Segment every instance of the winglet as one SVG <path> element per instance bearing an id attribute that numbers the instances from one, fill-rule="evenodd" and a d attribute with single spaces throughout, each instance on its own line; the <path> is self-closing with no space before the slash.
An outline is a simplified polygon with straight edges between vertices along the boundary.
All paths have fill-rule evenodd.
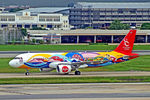
<path id="1" fill-rule="evenodd" d="M 129 32 L 124 38 L 119 45 L 114 51 L 125 54 L 127 55 L 132 53 L 132 51 L 135 39 L 136 34 L 136 30 L 130 30 Z"/>

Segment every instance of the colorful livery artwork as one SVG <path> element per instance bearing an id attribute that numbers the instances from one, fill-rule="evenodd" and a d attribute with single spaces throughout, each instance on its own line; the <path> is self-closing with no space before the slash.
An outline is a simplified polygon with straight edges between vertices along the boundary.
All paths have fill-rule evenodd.
<path id="1" fill-rule="evenodd" d="M 67 74 L 71 72 L 71 71 L 75 71 L 76 76 L 77 75 L 80 75 L 80 71 L 78 69 L 82 68 L 91 67 L 101 67 L 118 63 L 130 60 L 135 58 L 138 57 L 138 54 L 136 54 L 132 53 L 133 46 L 135 38 L 136 32 L 136 30 L 130 30 L 130 31 L 121 42 L 117 48 L 113 51 L 109 52 L 73 52 L 55 53 L 27 53 L 21 54 L 17 56 L 12 60 L 9 63 L 10 66 L 18 68 L 24 68 L 28 70 L 32 68 L 38 68 L 42 71 L 50 71 L 56 69 L 57 72 L 60 73 Z M 24 74 L 28 75 L 29 73 L 28 71 Z"/>

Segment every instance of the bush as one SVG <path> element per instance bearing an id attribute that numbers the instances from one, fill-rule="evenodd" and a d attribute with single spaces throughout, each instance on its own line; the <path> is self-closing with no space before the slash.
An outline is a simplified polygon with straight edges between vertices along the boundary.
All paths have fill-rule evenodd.
<path id="1" fill-rule="evenodd" d="M 34 27 L 30 30 L 48 30 L 46 28 L 38 27 Z"/>
<path id="2" fill-rule="evenodd" d="M 112 22 L 109 28 L 109 29 L 114 30 L 123 30 L 121 29 L 126 30 L 130 29 L 130 25 L 128 24 L 124 24 L 120 22 L 122 21 L 116 20 Z"/>
<path id="3" fill-rule="evenodd" d="M 150 23 L 143 23 L 141 27 L 141 29 L 146 30 L 146 29 L 150 29 Z"/>
<path id="4" fill-rule="evenodd" d="M 44 44 L 44 41 L 43 40 L 39 40 L 40 45 L 41 44 Z"/>
<path id="5" fill-rule="evenodd" d="M 89 45 L 108 45 L 108 43 L 89 43 Z"/>

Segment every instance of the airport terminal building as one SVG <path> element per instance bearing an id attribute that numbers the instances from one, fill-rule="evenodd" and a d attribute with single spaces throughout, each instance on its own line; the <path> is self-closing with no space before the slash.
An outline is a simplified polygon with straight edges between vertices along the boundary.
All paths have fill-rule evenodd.
<path id="1" fill-rule="evenodd" d="M 70 24 L 74 26 L 75 28 L 79 29 L 83 28 L 91 27 L 95 29 L 104 29 L 109 27 L 112 22 L 112 21 L 116 20 L 120 20 L 122 23 L 126 23 L 131 25 L 132 26 L 140 27 L 142 24 L 143 23 L 150 23 L 150 2 L 130 2 L 132 3 L 126 2 L 113 2 L 115 3 L 109 2 L 79 2 L 73 6 L 70 10 L 70 14 L 69 18 Z"/>
<path id="2" fill-rule="evenodd" d="M 33 8 L 25 10 L 15 13 L 0 13 L 0 26 L 1 28 L 6 27 L 12 27 L 12 28 L 16 27 L 21 28 L 25 28 L 30 29 L 36 27 L 40 27 L 48 29 L 57 30 L 66 30 L 70 29 L 69 21 L 68 19 L 68 15 L 63 14 L 63 10 L 68 8 L 55 8 L 57 9 L 51 8 Z M 65 11 L 64 12 L 65 14 Z"/>
<path id="3" fill-rule="evenodd" d="M 78 2 L 72 7 L 47 7 L 35 8 L 31 8 L 17 12 L 18 13 L 0 13 L 0 27 L 19 27 L 28 28 L 37 27 L 41 27 L 53 30 L 59 30 L 78 29 L 92 28 L 95 29 L 105 29 L 109 27 L 113 20 L 119 20 L 123 23 L 126 23 L 131 25 L 132 26 L 140 27 L 143 23 L 150 23 L 150 2 L 130 2 L 132 3 L 126 2 Z"/>
<path id="4" fill-rule="evenodd" d="M 135 3 L 123 2 L 120 3 L 116 2 L 115 3 L 109 2 L 78 2 L 72 7 L 47 7 L 35 8 L 31 8 L 14 13 L 5 13 L 1 12 L 0 15 L 0 28 L 10 27 L 15 28 L 24 28 L 31 29 L 35 27 L 41 27 L 46 29 L 48 30 L 28 30 L 28 32 L 30 36 L 30 40 L 35 39 L 39 40 L 50 41 L 54 43 L 119 43 L 122 39 L 128 32 L 128 30 L 107 30 L 107 29 L 114 20 L 119 20 L 123 23 L 126 23 L 131 25 L 132 26 L 140 27 L 143 23 L 150 23 L 150 2 L 133 2 Z M 150 31 L 148 30 L 138 30 L 138 32 L 136 38 L 136 43 L 150 43 Z M 89 30 L 88 27 L 94 29 Z"/>

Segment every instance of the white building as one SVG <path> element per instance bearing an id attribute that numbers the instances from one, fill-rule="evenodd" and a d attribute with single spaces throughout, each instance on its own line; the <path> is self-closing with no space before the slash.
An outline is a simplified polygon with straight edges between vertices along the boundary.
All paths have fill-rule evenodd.
<path id="1" fill-rule="evenodd" d="M 27 11 L 29 10 L 25 10 L 20 12 L 14 13 L 0 13 L 0 26 L 1 28 L 6 27 L 15 27 L 26 28 L 30 29 L 34 27 L 40 27 L 48 29 L 57 30 L 66 30 L 70 29 L 69 21 L 68 19 L 68 15 L 64 15 L 60 13 L 51 13 L 45 12 L 47 13 L 43 13 L 37 12 L 39 13 L 33 12 L 28 11 L 30 12 Z"/>

